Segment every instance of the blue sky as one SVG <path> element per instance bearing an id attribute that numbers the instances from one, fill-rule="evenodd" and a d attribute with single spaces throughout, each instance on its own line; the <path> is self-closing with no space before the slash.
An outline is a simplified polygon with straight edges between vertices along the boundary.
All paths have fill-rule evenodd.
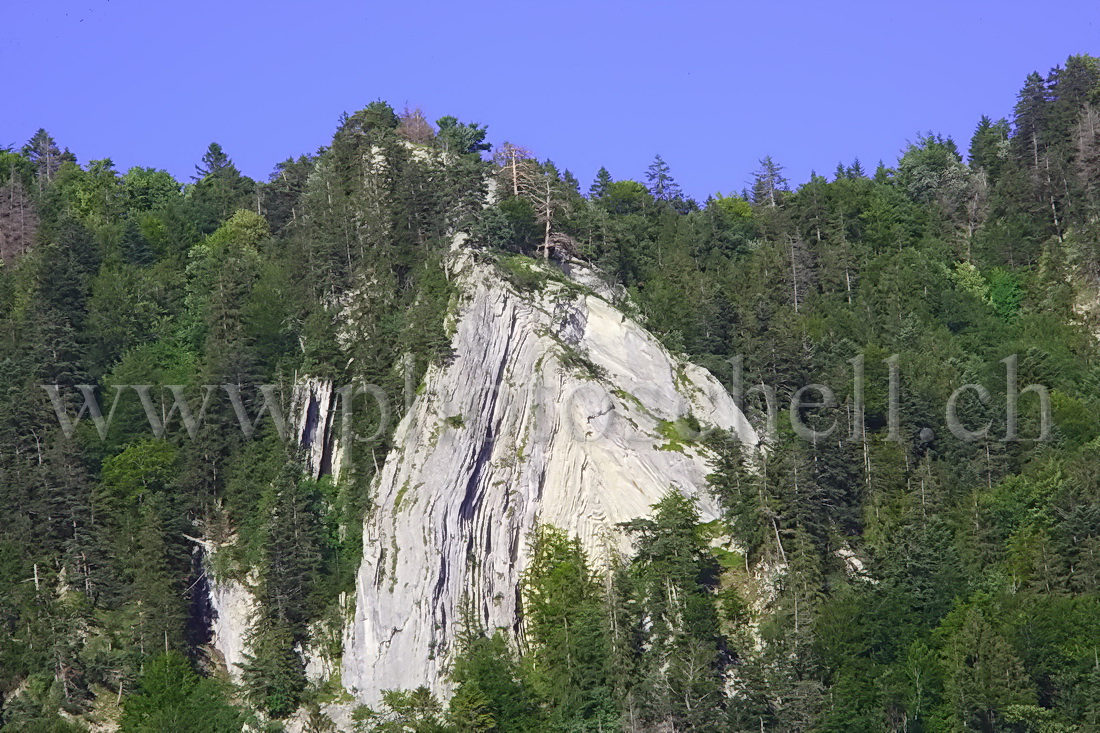
<path id="1" fill-rule="evenodd" d="M 265 179 L 277 161 L 326 145 L 340 115 L 381 97 L 397 107 L 421 105 L 431 120 L 446 114 L 489 125 L 491 142 L 513 141 L 573 171 L 585 186 L 602 164 L 617 178 L 641 178 L 653 155 L 660 152 L 687 193 L 697 196 L 741 190 L 764 154 L 774 155 L 795 183 L 859 157 L 869 169 L 881 158 L 892 164 L 907 140 L 928 129 L 954 136 L 964 150 L 980 114 L 1007 116 L 1028 71 L 1045 72 L 1074 52 L 1100 54 L 1100 2 L 1030 2 L 677 2 L 371 2 L 340 0 L 297 2 L 114 0 L 3 0 L 0 67 L 7 70 L 0 110 L 0 145 L 21 144 L 42 126 L 84 161 L 110 156 L 120 169 L 147 164 L 186 179 L 210 141 L 219 141 L 245 174 Z"/>

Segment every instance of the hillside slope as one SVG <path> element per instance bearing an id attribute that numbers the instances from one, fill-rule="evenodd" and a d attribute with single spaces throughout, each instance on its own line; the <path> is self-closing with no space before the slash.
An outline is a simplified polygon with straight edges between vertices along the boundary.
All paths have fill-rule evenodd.
<path id="1" fill-rule="evenodd" d="M 354 621 L 348 629 L 343 664 L 343 682 L 363 701 L 375 703 L 383 689 L 413 688 L 427 681 L 439 693 L 449 688 L 444 674 L 464 605 L 485 628 L 505 628 L 520 635 L 519 603 L 521 578 L 527 563 L 529 534 L 538 522 L 552 524 L 579 538 L 596 558 L 623 543 L 615 524 L 645 515 L 669 488 L 698 498 L 708 519 L 718 513 L 704 489 L 709 464 L 702 448 L 666 435 L 675 422 L 693 414 L 700 422 L 735 431 L 745 442 L 756 443 L 755 434 L 727 393 L 707 371 L 672 357 L 647 331 L 600 297 L 569 283 L 548 280 L 540 291 L 521 293 L 503 284 L 495 268 L 465 256 L 461 266 L 462 303 L 452 344 L 454 358 L 427 374 L 425 386 L 397 430 L 394 447 L 374 487 L 374 507 L 365 524 L 363 563 L 359 569 Z"/>

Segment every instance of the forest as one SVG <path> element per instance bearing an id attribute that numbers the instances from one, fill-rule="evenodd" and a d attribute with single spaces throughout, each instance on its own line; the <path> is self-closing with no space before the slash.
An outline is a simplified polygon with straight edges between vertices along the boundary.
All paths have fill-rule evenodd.
<path id="1" fill-rule="evenodd" d="M 110 159 L 83 161 L 42 129 L 21 148 L 0 149 L 0 713 L 3 732 L 222 732 L 338 729 L 323 706 L 348 700 L 337 678 L 309 682 L 301 650 L 320 621 L 339 619 L 341 594 L 353 593 L 372 481 L 392 441 L 392 425 L 337 479 L 304 473 L 301 453 L 265 420 L 246 436 L 229 401 L 213 399 L 194 435 L 176 423 L 154 436 L 138 399 L 119 399 L 103 435 L 90 414 L 67 431 L 54 408 L 76 417 L 83 405 L 77 385 L 95 385 L 105 415 L 120 385 L 198 385 L 238 385 L 250 415 L 264 403 L 258 385 L 275 385 L 285 397 L 302 374 L 378 385 L 402 406 L 406 378 L 394 365 L 411 363 L 414 381 L 451 355 L 446 321 L 455 290 L 447 267 L 456 232 L 474 256 L 499 263 L 500 287 L 538 291 L 545 275 L 516 263 L 587 262 L 626 295 L 623 306 L 665 344 L 728 383 L 768 384 L 782 409 L 804 384 L 831 386 L 841 426 L 826 437 L 805 441 L 784 419 L 755 452 L 718 430 L 705 433 L 715 461 L 708 488 L 723 510 L 719 521 L 704 521 L 693 502 L 672 491 L 645 517 L 622 525 L 634 554 L 597 562 L 576 539 L 547 524 L 528 539 L 532 560 L 521 587 L 526 643 L 520 648 L 466 614 L 449 674 L 455 694 L 441 701 L 425 688 L 387 691 L 382 706 L 354 708 L 354 730 L 435 733 L 577 731 L 1100 732 L 1100 85 L 1100 58 L 1081 55 L 1023 81 L 1010 119 L 980 118 L 968 142 L 925 131 L 904 142 L 896 162 L 848 162 L 799 184 L 786 180 L 779 150 L 752 173 L 730 171 L 731 189 L 699 201 L 685 195 L 659 154 L 638 181 L 601 169 L 590 186 L 516 143 L 490 147 L 485 126 L 376 101 L 341 119 L 328 146 L 279 163 L 265 182 L 244 177 L 226 151 L 212 142 L 186 182 L 152 167 L 118 171 Z M 252 579 L 258 601 L 243 678 L 232 680 L 211 650 L 206 574 L 212 561 L 218 574 Z M 959 440 L 945 422 L 945 404 L 966 383 L 985 387 L 954 402 L 973 439 Z M 1013 395 L 1005 360 L 1015 364 L 1017 386 L 1042 385 L 1052 418 L 1044 436 L 1038 392 Z M 758 427 L 766 407 L 758 392 L 744 401 Z M 853 391 L 856 363 L 866 374 L 865 395 Z M 1007 419 L 1006 402 L 1019 396 L 1018 420 Z M 715 537 L 731 538 L 739 552 L 717 548 Z M 208 559 L 203 541 L 229 548 Z"/>

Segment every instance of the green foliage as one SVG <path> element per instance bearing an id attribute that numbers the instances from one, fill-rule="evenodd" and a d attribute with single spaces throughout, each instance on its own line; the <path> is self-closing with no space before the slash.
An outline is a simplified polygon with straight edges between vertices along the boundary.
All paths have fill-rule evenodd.
<path id="1" fill-rule="evenodd" d="M 483 726 L 491 719 L 497 726 L 490 730 L 524 733 L 544 730 L 544 718 L 540 711 L 534 694 L 524 679 L 524 675 L 504 635 L 499 632 L 490 637 L 481 632 L 468 613 L 464 623 L 465 627 L 458 652 L 451 669 L 451 677 L 456 686 L 450 714 L 454 720 Z"/>
<path id="2" fill-rule="evenodd" d="M 1016 275 L 999 268 L 995 268 L 990 275 L 989 281 L 988 296 L 991 305 L 995 313 L 1002 318 L 1010 320 L 1016 317 L 1024 294 Z"/>
<path id="3" fill-rule="evenodd" d="M 106 515 L 119 516 L 127 509 L 136 506 L 151 492 L 164 491 L 170 483 L 176 471 L 175 463 L 177 451 L 173 445 L 163 441 L 148 439 L 131 445 L 117 455 L 105 461 L 102 467 L 98 500 L 101 509 Z"/>
<path id="4" fill-rule="evenodd" d="M 500 258 L 498 264 L 505 279 L 521 292 L 542 290 L 548 279 L 547 274 L 541 270 L 535 260 L 521 255 Z"/>
<path id="5" fill-rule="evenodd" d="M 243 668 L 243 680 L 250 702 L 274 718 L 284 718 L 292 714 L 301 704 L 306 686 L 303 661 L 294 647 L 295 635 L 285 620 L 266 612 L 260 614 L 248 636 L 250 654 Z"/>
<path id="6" fill-rule="evenodd" d="M 961 157 L 955 144 L 952 140 L 930 132 L 919 137 L 917 141 L 908 145 L 898 165 L 898 182 L 915 201 L 922 203 L 941 201 L 954 203 L 955 197 L 962 195 L 966 187 L 966 169 L 961 162 Z"/>
<path id="7" fill-rule="evenodd" d="M 435 122 L 438 128 L 437 140 L 445 152 L 461 154 L 477 154 L 491 149 L 491 145 L 484 142 L 487 132 L 484 126 L 476 124 L 461 123 L 454 116 L 443 116 Z"/>
<path id="8" fill-rule="evenodd" d="M 716 208 L 722 212 L 724 216 L 730 219 L 747 219 L 752 217 L 752 208 L 749 202 L 739 196 L 733 195 L 724 196 L 720 194 L 715 194 L 710 201 Z"/>
<path id="9" fill-rule="evenodd" d="M 213 404 L 193 439 L 173 416 L 161 441 L 150 434 L 145 408 L 131 390 L 121 397 L 105 441 L 86 420 L 71 439 L 61 431 L 39 385 L 97 384 L 107 410 L 116 385 L 151 385 L 152 413 L 170 415 L 168 385 L 181 384 L 197 413 L 202 384 L 239 384 L 251 415 L 259 412 L 258 383 L 277 383 L 285 396 L 299 375 L 379 386 L 394 405 L 403 405 L 406 358 L 414 386 L 428 368 L 453 356 L 444 320 L 458 302 L 451 253 L 455 233 L 468 232 L 464 247 L 490 251 L 502 282 L 525 296 L 572 285 L 550 264 L 531 259 L 551 219 L 561 258 L 587 258 L 621 297 L 621 305 L 667 345 L 730 383 L 773 386 L 778 409 L 805 383 L 829 384 L 838 407 L 803 411 L 807 423 L 838 426 L 829 436 L 805 442 L 784 428 L 768 436 L 767 451 L 748 451 L 720 432 L 700 437 L 693 419 L 659 423 L 658 448 L 709 452 L 720 520 L 701 527 L 697 509 L 676 493 L 627 528 L 635 553 L 594 568 L 576 540 L 545 526 L 534 535 L 522 596 L 526 637 L 522 658 L 502 633 L 484 633 L 469 612 L 452 668 L 456 691 L 447 709 L 424 690 L 394 691 L 360 723 L 378 730 L 528 731 L 641 729 L 843 731 L 1090 730 L 1100 725 L 1096 656 L 1100 531 L 1096 411 L 1100 406 L 1092 307 L 1100 281 L 1100 124 L 1100 61 L 1076 55 L 1048 74 L 1026 78 L 1011 120 L 979 120 L 964 163 L 953 140 L 926 132 L 869 177 L 857 160 L 792 188 L 775 158 L 763 158 L 748 192 L 713 196 L 702 206 L 684 198 L 659 158 L 641 184 L 599 172 L 587 198 L 549 161 L 532 166 L 550 199 L 509 194 L 485 207 L 490 180 L 485 127 L 444 117 L 413 146 L 392 107 L 380 100 L 342 119 L 330 143 L 313 155 L 284 160 L 265 184 L 243 177 L 222 147 L 212 143 L 185 188 L 163 171 L 134 167 L 121 176 L 107 158 L 82 165 L 43 129 L 20 152 L 0 151 L 0 361 L 0 504 L 6 524 L 0 547 L 0 687 L 4 730 L 74 730 L 110 712 L 122 690 L 122 730 L 239 730 L 243 724 L 221 684 L 197 676 L 178 653 L 197 654 L 206 640 L 197 618 L 202 570 L 188 535 L 225 543 L 213 562 L 219 573 L 254 580 L 259 603 L 245 675 L 245 698 L 272 719 L 287 717 L 310 699 L 299 650 L 315 628 L 337 629 L 345 611 L 336 600 L 354 588 L 371 479 L 389 449 L 398 415 L 333 479 L 304 479 L 300 461 L 267 424 L 246 440 L 231 409 Z M 1016 353 L 1020 383 L 1047 386 L 1054 418 L 1053 441 L 1005 441 L 1003 362 Z M 972 382 L 990 388 L 990 403 L 959 403 L 967 426 L 991 422 L 989 438 L 968 443 L 950 438 L 942 409 L 955 388 Z M 852 357 L 863 354 L 865 433 L 853 432 Z M 890 437 L 887 358 L 900 364 L 898 441 Z M 587 379 L 606 377 L 577 347 L 561 344 L 561 363 Z M 1021 397 L 1020 435 L 1038 435 L 1037 397 Z M 354 418 L 359 435 L 374 433 L 382 414 L 369 403 Z M 762 435 L 768 423 L 760 394 L 747 396 L 745 410 Z M 308 709 L 310 727 L 326 727 L 318 708 Z"/>
<path id="10" fill-rule="evenodd" d="M 541 697 L 549 701 L 550 718 L 554 725 L 563 730 L 590 730 L 605 725 L 614 725 L 616 714 L 608 667 L 608 641 L 606 636 L 603 592 L 598 580 L 589 567 L 586 555 L 577 540 L 550 526 L 540 526 L 531 539 L 531 560 L 523 580 L 524 615 L 533 649 L 529 657 L 532 667 L 532 680 Z"/>
<path id="11" fill-rule="evenodd" d="M 181 185 L 166 171 L 151 168 L 133 167 L 122 176 L 122 196 L 126 208 L 133 212 L 155 211 L 165 208 L 180 195 Z"/>
<path id="12" fill-rule="evenodd" d="M 655 506 L 653 519 L 635 519 L 623 527 L 634 536 L 637 550 L 631 564 L 633 598 L 640 617 L 637 682 L 640 708 L 644 717 L 654 723 L 695 730 L 722 730 L 725 702 L 722 693 L 722 671 L 726 664 L 725 643 L 720 633 L 715 595 L 720 569 L 701 536 L 698 511 L 692 500 L 671 491 Z"/>
<path id="13" fill-rule="evenodd" d="M 215 680 L 201 678 L 193 672 L 187 660 L 179 653 L 168 653 L 153 659 L 139 679 L 138 691 L 126 699 L 120 730 L 124 733 L 161 733 L 168 730 L 181 733 L 228 733 L 241 730 L 245 717 L 229 702 L 229 689 Z"/>
<path id="14" fill-rule="evenodd" d="M 201 232 L 208 233 L 213 231 L 238 208 L 247 208 L 248 199 L 254 188 L 254 183 L 242 175 L 218 143 L 214 142 L 208 148 L 196 170 L 195 183 L 189 185 L 185 191 L 186 203 L 192 218 Z"/>
<path id="15" fill-rule="evenodd" d="M 684 445 L 693 443 L 700 435 L 700 426 L 696 418 L 689 414 L 674 421 L 660 420 L 657 427 L 658 434 L 668 442 L 663 445 L 658 449 L 684 452 Z"/>
<path id="16" fill-rule="evenodd" d="M 421 687 L 411 691 L 395 690 L 384 691 L 382 697 L 382 709 L 379 713 L 369 712 L 361 716 L 366 724 L 364 729 L 373 733 L 445 733 L 448 729 L 444 727 L 442 720 L 442 707 L 426 687 Z"/>

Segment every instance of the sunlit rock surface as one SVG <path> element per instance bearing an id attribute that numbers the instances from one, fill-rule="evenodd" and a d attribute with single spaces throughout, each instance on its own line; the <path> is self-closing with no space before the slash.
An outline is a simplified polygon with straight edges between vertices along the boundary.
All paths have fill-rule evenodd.
<path id="1" fill-rule="evenodd" d="M 745 442 L 756 444 L 756 435 L 725 390 L 707 371 L 673 357 L 647 331 L 596 294 L 591 285 L 550 281 L 539 292 L 515 292 L 489 264 L 463 257 L 456 269 L 464 294 L 453 337 L 454 359 L 428 373 L 424 387 L 396 431 L 394 446 L 373 486 L 373 507 L 364 527 L 364 555 L 358 576 L 355 615 L 345 634 L 342 683 L 362 702 L 376 703 L 382 690 L 427 685 L 443 696 L 449 692 L 446 670 L 464 603 L 489 627 L 523 633 L 517 614 L 520 578 L 528 559 L 528 536 L 537 523 L 550 523 L 578 536 L 596 559 L 625 543 L 615 524 L 643 515 L 671 488 L 698 498 L 704 517 L 716 511 L 704 489 L 709 460 L 699 444 L 676 435 L 670 423 L 691 413 L 700 423 L 731 429 Z"/>

